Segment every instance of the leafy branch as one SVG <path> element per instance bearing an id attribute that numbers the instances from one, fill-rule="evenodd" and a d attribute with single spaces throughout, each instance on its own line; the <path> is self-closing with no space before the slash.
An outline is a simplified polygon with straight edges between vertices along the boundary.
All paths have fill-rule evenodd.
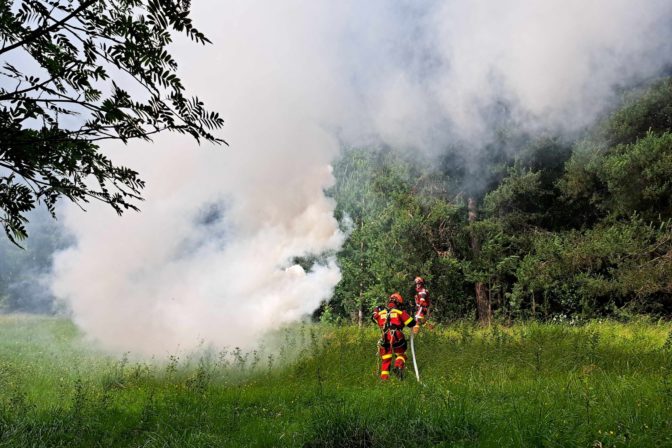
<path id="1" fill-rule="evenodd" d="M 53 215 L 57 199 L 65 198 L 79 205 L 93 199 L 106 203 L 120 214 L 127 210 L 136 210 L 144 184 L 133 170 L 115 165 L 100 152 L 98 141 L 119 139 L 125 143 L 133 139 L 151 140 L 154 135 L 167 131 L 191 135 L 197 142 L 204 141 L 215 144 L 228 144 L 214 133 L 223 127 L 224 121 L 218 113 L 207 110 L 200 99 L 186 96 L 184 86 L 177 73 L 178 64 L 167 49 L 175 33 L 182 33 L 201 45 L 211 42 L 195 27 L 190 17 L 190 1 L 184 0 L 21 0 L 11 5 L 4 1 L 0 8 L 0 53 L 1 75 L 16 82 L 15 89 L 0 88 L 0 164 L 9 174 L 0 175 L 0 221 L 9 239 L 15 243 L 27 236 L 25 231 L 26 213 L 42 202 Z M 114 80 L 125 76 L 147 93 L 145 100 L 121 88 Z M 27 73 L 12 59 L 17 52 L 30 56 L 41 69 Z M 76 117 L 80 124 L 73 128 L 62 127 L 60 117 L 65 115 Z"/>

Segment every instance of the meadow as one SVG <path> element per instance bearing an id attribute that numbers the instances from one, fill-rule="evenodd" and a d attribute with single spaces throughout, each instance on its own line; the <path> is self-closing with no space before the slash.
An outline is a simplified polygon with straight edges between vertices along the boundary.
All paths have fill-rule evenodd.
<path id="1" fill-rule="evenodd" d="M 376 328 L 303 324 L 277 332 L 266 346 L 246 353 L 234 347 L 204 348 L 196 353 L 143 360 L 135 359 L 132 353 L 115 357 L 92 349 L 70 321 L 62 318 L 0 315 L 0 447 L 215 447 L 222 446 L 387 447 L 440 446 L 463 447 L 649 447 L 672 446 L 672 323 L 646 320 L 627 323 L 590 321 L 580 325 L 529 323 L 481 328 L 465 321 L 424 331 L 415 339 L 422 384 L 418 383 L 409 368 L 405 379 L 382 383 L 377 379 Z"/>

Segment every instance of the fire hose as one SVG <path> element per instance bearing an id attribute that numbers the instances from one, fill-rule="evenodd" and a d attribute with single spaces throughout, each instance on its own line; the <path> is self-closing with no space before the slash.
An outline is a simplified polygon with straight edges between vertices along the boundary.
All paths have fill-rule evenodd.
<path id="1" fill-rule="evenodd" d="M 417 364 L 414 346 L 414 334 L 411 330 L 410 339 L 411 351 L 412 355 L 413 363 L 414 368 L 417 381 L 420 383 L 420 379 L 419 372 Z"/>

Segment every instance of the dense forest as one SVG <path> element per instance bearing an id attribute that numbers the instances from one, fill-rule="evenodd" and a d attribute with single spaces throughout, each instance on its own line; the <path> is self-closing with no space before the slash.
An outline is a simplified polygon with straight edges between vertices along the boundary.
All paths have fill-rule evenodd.
<path id="1" fill-rule="evenodd" d="M 433 296 L 433 317 L 437 322 L 469 317 L 487 323 L 494 319 L 505 321 L 516 319 L 574 320 L 604 316 L 623 318 L 642 313 L 670 317 L 672 308 L 672 78 L 624 94 L 621 105 L 599 123 L 571 139 L 550 134 L 530 135 L 508 125 L 496 130 L 496 139 L 483 147 L 457 145 L 445 149 L 440 157 L 421 159 L 419 155 L 388 148 L 348 149 L 334 167 L 336 186 L 328 193 L 337 201 L 337 218 L 350 237 L 337 256 L 343 275 L 332 300 L 315 313 L 324 320 L 368 318 L 368 310 L 396 289 L 410 298 L 413 277 L 423 275 Z"/>

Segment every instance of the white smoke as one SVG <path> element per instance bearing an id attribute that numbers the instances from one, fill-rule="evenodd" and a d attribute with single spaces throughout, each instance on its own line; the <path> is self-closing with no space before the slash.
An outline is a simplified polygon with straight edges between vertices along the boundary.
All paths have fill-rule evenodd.
<path id="1" fill-rule="evenodd" d="M 493 118 L 503 106 L 510 118 L 526 129 L 574 132 L 588 125 L 614 101 L 617 87 L 653 77 L 672 61 L 672 2 L 621 0 L 514 0 L 499 2 L 480 0 L 418 2 L 295 0 L 279 2 L 202 0 L 192 2 L 195 22 L 215 44 L 204 48 L 181 41 L 174 47 L 185 83 L 228 120 L 223 136 L 231 143 L 231 149 L 195 148 L 191 140 L 164 135 L 152 146 L 133 144 L 131 148 L 113 149 L 114 159 L 139 171 L 148 184 L 141 213 L 116 218 L 107 207 L 92 206 L 86 214 L 73 207 L 64 208 L 65 222 L 77 238 L 77 245 L 55 257 L 54 291 L 68 303 L 78 324 L 92 337 L 110 348 L 154 354 L 197 345 L 201 339 L 221 345 L 248 346 L 267 330 L 297 319 L 328 298 L 341 275 L 332 257 L 309 272 L 291 264 L 293 257 L 338 250 L 344 238 L 333 217 L 334 204 L 322 193 L 333 181 L 328 164 L 339 154 L 339 142 L 350 144 L 381 143 L 436 152 L 455 139 L 487 143 Z"/>

